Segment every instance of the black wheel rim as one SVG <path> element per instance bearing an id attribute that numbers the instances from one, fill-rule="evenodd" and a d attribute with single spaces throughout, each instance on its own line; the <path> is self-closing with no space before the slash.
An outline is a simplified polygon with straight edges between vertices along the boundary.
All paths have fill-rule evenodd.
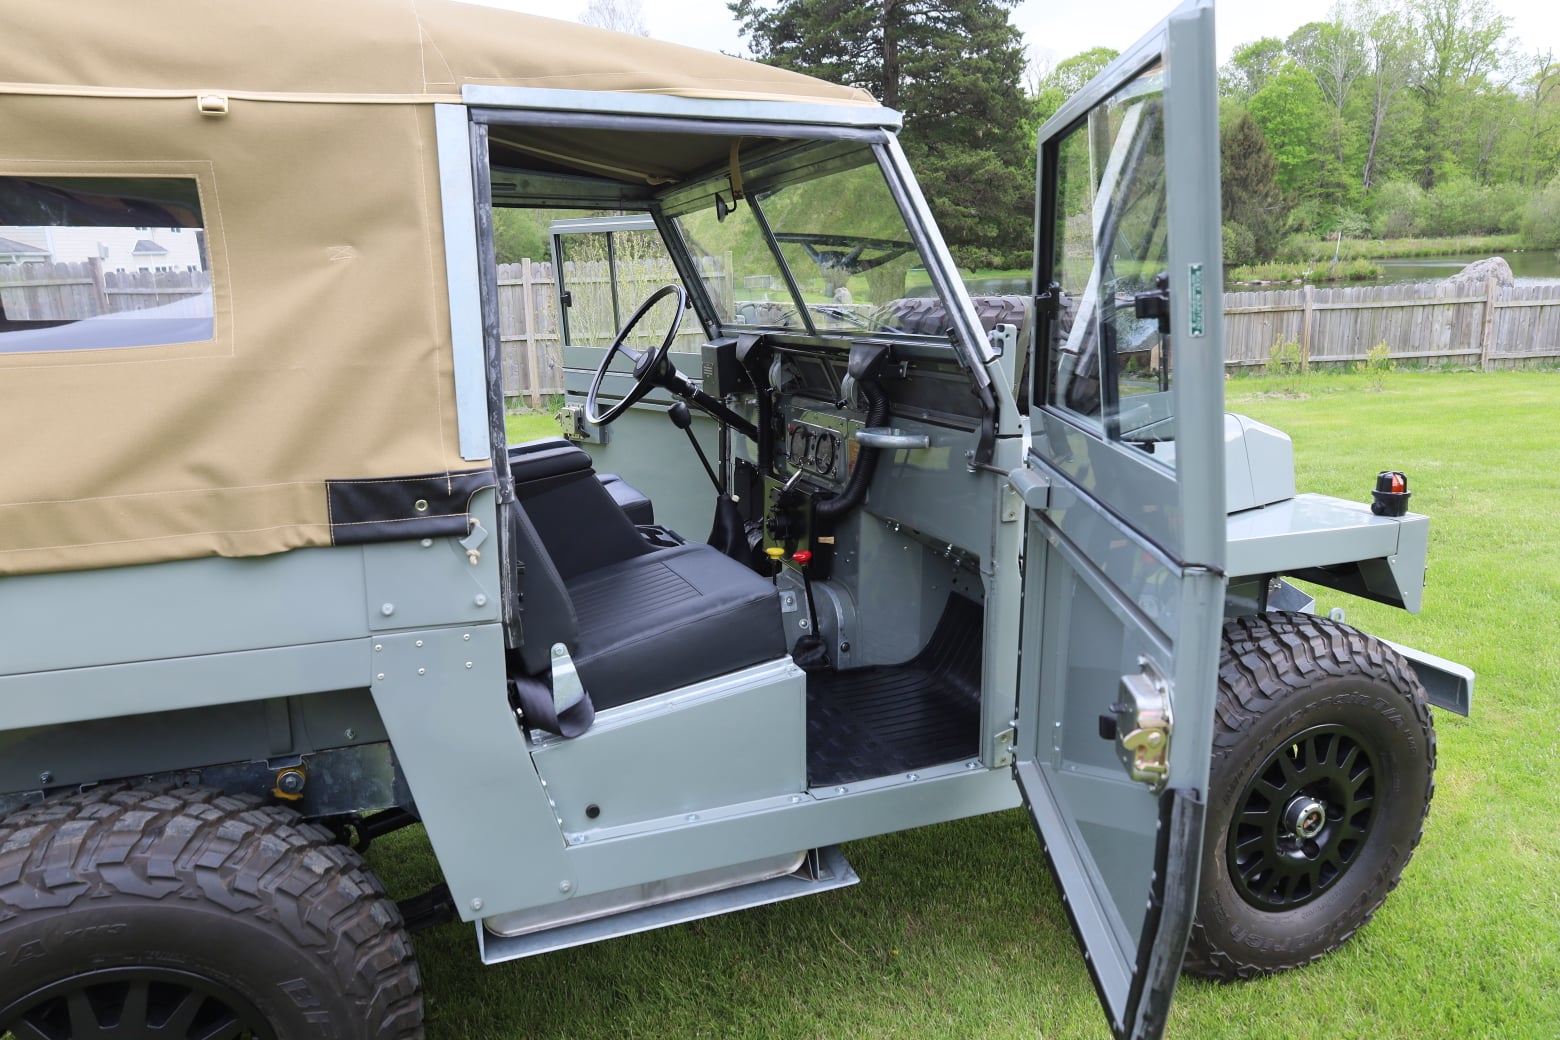
<path id="1" fill-rule="evenodd" d="M 1228 834 L 1226 856 L 1231 879 L 1244 901 L 1262 910 L 1289 910 L 1313 901 L 1334 886 L 1358 860 L 1369 839 L 1375 817 L 1377 763 L 1369 745 L 1353 730 L 1335 724 L 1307 729 L 1273 751 L 1257 769 L 1237 801 Z"/>
<path id="2" fill-rule="evenodd" d="M 9 1031 L 18 1040 L 81 1040 L 86 1037 L 120 1040 L 163 1038 L 174 1040 L 275 1040 L 275 1032 L 251 1002 L 222 983 L 191 973 L 148 967 L 131 967 L 84 973 L 41 988 L 0 1010 L 0 1036 Z"/>

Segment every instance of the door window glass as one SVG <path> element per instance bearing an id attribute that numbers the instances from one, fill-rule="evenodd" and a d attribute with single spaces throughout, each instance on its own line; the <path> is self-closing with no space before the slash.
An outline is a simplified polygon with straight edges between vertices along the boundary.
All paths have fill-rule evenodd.
<path id="1" fill-rule="evenodd" d="M 1135 445 L 1166 465 L 1173 464 L 1173 414 L 1171 340 L 1168 330 L 1168 263 L 1162 67 L 1148 68 L 1097 108 L 1055 144 L 1056 186 L 1050 278 L 1058 285 L 1058 319 L 1050 324 L 1048 403 L 1114 439 Z"/>

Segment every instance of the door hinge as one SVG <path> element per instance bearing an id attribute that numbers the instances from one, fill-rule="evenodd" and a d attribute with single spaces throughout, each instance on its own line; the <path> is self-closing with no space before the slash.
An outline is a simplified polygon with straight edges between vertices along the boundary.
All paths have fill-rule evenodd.
<path id="1" fill-rule="evenodd" d="M 1023 502 L 1018 490 L 1010 483 L 1002 485 L 1002 492 L 1000 496 L 1000 523 L 1013 523 L 1018 521 L 1023 511 Z"/>
<path id="2" fill-rule="evenodd" d="M 1156 793 L 1162 791 L 1168 782 L 1170 745 L 1172 733 L 1170 686 L 1160 670 L 1148 658 L 1139 657 L 1139 673 L 1121 677 L 1117 702 L 1110 706 L 1111 713 L 1100 717 L 1100 736 L 1115 741 L 1117 753 L 1132 779 L 1147 785 Z"/>
<path id="3" fill-rule="evenodd" d="M 1021 465 L 1008 473 L 1008 484 L 1019 496 L 1025 507 L 1035 510 L 1048 509 L 1052 484 L 1045 474 Z"/>
<path id="4" fill-rule="evenodd" d="M 992 742 L 992 754 L 991 759 L 993 768 L 999 768 L 1009 766 L 1013 764 L 1017 721 L 1015 721 L 1008 727 L 994 735 Z"/>

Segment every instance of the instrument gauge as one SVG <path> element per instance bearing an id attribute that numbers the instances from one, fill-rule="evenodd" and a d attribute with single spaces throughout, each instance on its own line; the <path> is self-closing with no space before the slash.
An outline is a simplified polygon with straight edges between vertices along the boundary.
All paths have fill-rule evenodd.
<path id="1" fill-rule="evenodd" d="M 813 434 L 805 427 L 796 425 L 791 432 L 788 447 L 789 457 L 793 463 L 799 465 L 808 461 L 811 455 Z"/>
<path id="2" fill-rule="evenodd" d="M 834 434 L 822 433 L 817 439 L 814 449 L 814 462 L 818 471 L 825 475 L 832 475 L 837 457 L 838 446 Z"/>

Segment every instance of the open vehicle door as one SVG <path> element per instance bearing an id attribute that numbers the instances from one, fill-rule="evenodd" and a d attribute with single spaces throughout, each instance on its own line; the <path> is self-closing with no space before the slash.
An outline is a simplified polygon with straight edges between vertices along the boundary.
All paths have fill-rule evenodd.
<path id="1" fill-rule="evenodd" d="M 1213 7 L 1205 0 L 1185 4 L 1070 101 L 1041 129 L 1036 321 L 1030 410 L 1032 441 L 1024 468 L 1011 476 L 1028 506 L 1022 668 L 1015 750 L 1017 775 L 1115 1035 L 1131 1039 L 1161 1036 L 1195 910 L 1222 611 L 1225 549 L 1220 205 Z"/>

